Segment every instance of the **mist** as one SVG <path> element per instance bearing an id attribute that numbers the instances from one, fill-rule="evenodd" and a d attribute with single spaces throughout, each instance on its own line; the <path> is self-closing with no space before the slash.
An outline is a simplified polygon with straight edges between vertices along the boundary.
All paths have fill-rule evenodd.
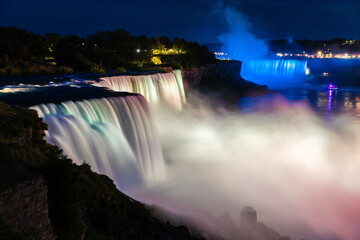
<path id="1" fill-rule="evenodd" d="M 224 33 L 219 36 L 219 40 L 221 41 L 222 45 L 222 51 L 228 54 L 229 58 L 232 59 L 238 60 L 261 59 L 265 58 L 268 52 L 268 47 L 265 41 L 256 37 L 251 31 L 251 25 L 246 16 L 240 12 L 233 8 L 227 6 L 227 8 L 216 10 L 222 13 L 228 24 L 229 32 Z"/>
<path id="2" fill-rule="evenodd" d="M 336 118 L 330 123 L 326 123 L 313 112 L 305 101 L 291 103 L 278 95 L 263 105 L 261 101 L 247 114 L 214 111 L 204 103 L 201 107 L 190 108 L 178 114 L 162 110 L 154 113 L 166 163 L 167 180 L 132 191 L 130 195 L 149 204 L 157 204 L 179 215 L 184 216 L 227 239 L 238 239 L 233 230 L 221 226 L 226 223 L 213 220 L 227 212 L 234 223 L 238 226 L 241 209 L 245 206 L 252 206 L 258 213 L 258 219 L 281 234 L 290 236 L 294 239 L 339 239 L 356 240 L 360 238 L 360 164 L 360 129 L 355 119 L 343 115 Z"/>

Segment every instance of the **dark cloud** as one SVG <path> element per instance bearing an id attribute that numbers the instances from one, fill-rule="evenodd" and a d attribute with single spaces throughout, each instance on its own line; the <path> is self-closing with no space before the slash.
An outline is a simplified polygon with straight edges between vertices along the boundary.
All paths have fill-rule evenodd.
<path id="1" fill-rule="evenodd" d="M 133 34 L 150 36 L 165 35 L 172 37 L 176 36 L 203 42 L 218 42 L 217 37 L 229 29 L 225 18 L 216 10 L 230 7 L 244 14 L 251 23 L 250 30 L 259 38 L 271 39 L 286 38 L 290 36 L 296 38 L 327 39 L 337 37 L 360 38 L 358 30 L 360 26 L 360 1 L 354 0 L 294 0 L 290 1 L 282 0 L 225 0 L 221 1 L 211 0 L 104 0 L 80 0 L 76 1 L 68 0 L 57 1 L 53 0 L 1 0 L 0 5 L 0 26 L 15 26 L 39 33 L 52 32 L 58 32 L 63 35 L 70 33 L 84 36 L 102 30 L 112 30 L 123 28 L 129 31 Z"/>

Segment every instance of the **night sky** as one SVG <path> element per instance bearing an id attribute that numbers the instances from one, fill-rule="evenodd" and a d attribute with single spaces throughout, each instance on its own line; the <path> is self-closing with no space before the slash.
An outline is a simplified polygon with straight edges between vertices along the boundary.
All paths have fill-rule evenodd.
<path id="1" fill-rule="evenodd" d="M 180 37 L 190 40 L 194 40 L 204 43 L 213 43 L 218 42 L 218 36 L 228 31 L 229 27 L 224 15 L 226 9 L 230 8 L 243 15 L 248 19 L 250 31 L 260 38 L 267 40 L 293 37 L 299 39 L 305 38 L 314 40 L 340 37 L 360 39 L 360 0 L 236 0 L 226 0 L 222 1 L 208 0 L 77 0 L 0 0 L 0 26 L 14 26 L 38 33 L 43 34 L 47 32 L 56 32 L 62 35 L 71 34 L 86 36 L 97 31 L 124 29 L 135 35 Z"/>

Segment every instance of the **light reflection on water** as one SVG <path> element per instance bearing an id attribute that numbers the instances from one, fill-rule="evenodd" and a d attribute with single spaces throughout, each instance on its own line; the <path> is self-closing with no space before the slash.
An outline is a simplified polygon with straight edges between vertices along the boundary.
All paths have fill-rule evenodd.
<path id="1" fill-rule="evenodd" d="M 248 98 L 240 99 L 239 103 L 240 111 L 246 113 L 246 112 L 263 111 L 270 112 L 274 111 L 278 108 L 284 107 L 284 98 L 289 105 L 286 107 L 291 107 L 292 103 L 304 105 L 304 107 L 312 109 L 316 114 L 329 123 L 333 121 L 335 116 L 345 115 L 354 118 L 354 121 L 360 124 L 360 88 L 353 87 L 351 88 L 328 89 L 325 87 L 307 86 L 303 88 L 293 89 L 281 89 L 275 90 L 277 93 L 254 98 Z"/>
<path id="2" fill-rule="evenodd" d="M 335 90 L 329 90 L 325 88 L 316 88 L 298 89 L 294 89 L 278 90 L 279 93 L 289 100 L 294 102 L 299 101 L 305 102 L 317 113 L 321 116 L 329 120 L 333 119 L 333 117 L 342 114 L 350 115 L 350 116 L 358 118 L 356 121 L 360 122 L 360 88 L 343 88 Z"/>

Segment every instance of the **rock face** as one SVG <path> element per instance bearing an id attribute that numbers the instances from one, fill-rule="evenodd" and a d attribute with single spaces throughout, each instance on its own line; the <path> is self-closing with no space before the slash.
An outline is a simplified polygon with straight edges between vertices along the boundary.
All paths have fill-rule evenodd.
<path id="1" fill-rule="evenodd" d="M 48 214 L 48 205 L 47 196 L 48 190 L 44 178 L 40 176 L 35 177 L 24 182 L 8 188 L 0 192 L 0 215 L 6 223 L 10 224 L 16 230 L 20 232 L 34 229 L 39 239 L 46 240 L 56 239 L 55 238 Z"/>
<path id="2" fill-rule="evenodd" d="M 290 238 L 285 236 L 285 237 L 280 235 L 279 233 L 263 224 L 258 222 L 257 219 L 257 213 L 252 207 L 248 206 L 247 206 L 242 209 L 242 210 L 240 218 L 241 218 L 241 222 L 240 229 L 242 233 L 242 239 L 251 240 L 290 240 Z"/>
<path id="3" fill-rule="evenodd" d="M 242 63 L 238 61 L 220 61 L 216 64 L 212 64 L 203 66 L 199 68 L 189 69 L 184 69 L 181 71 L 182 73 L 184 83 L 185 91 L 190 89 L 195 88 L 200 86 L 209 88 L 213 88 L 217 90 L 225 84 L 230 80 L 237 80 L 241 82 L 243 80 L 240 75 Z"/>
<path id="4" fill-rule="evenodd" d="M 239 79 L 242 77 L 240 76 L 241 72 L 242 62 L 238 61 L 219 61 L 217 65 L 218 65 L 219 69 L 219 73 L 222 77 L 231 76 Z"/>
<path id="5" fill-rule="evenodd" d="M 249 206 L 247 206 L 243 208 L 241 214 L 241 225 L 246 226 L 251 226 L 257 223 L 257 214 L 255 210 L 251 207 Z"/>
<path id="6" fill-rule="evenodd" d="M 202 85 L 205 85 L 206 82 L 215 82 L 219 75 L 218 73 L 218 69 L 217 64 L 210 64 L 212 65 L 208 65 L 200 67 L 201 68 L 185 69 L 181 70 L 182 75 L 184 84 L 185 92 L 187 92 L 192 89 L 196 88 Z"/>
<path id="7" fill-rule="evenodd" d="M 250 97 L 264 95 L 269 93 L 267 86 L 261 86 L 243 79 L 240 74 L 241 70 L 241 62 L 237 61 L 218 61 L 218 63 L 204 66 L 200 68 L 194 69 L 182 70 L 185 92 L 188 93 L 195 89 L 208 96 L 212 96 L 208 100 L 213 105 L 219 102 L 226 103 L 226 107 L 237 109 L 237 103 L 240 98 L 245 97 Z"/>

